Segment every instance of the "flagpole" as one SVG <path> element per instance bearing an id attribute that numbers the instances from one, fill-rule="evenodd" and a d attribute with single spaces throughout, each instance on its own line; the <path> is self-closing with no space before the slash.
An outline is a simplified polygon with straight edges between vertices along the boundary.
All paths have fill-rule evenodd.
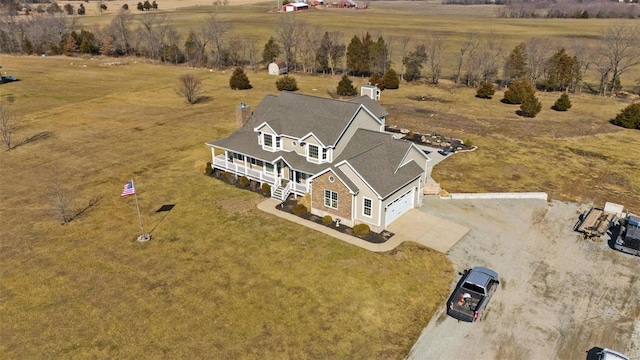
<path id="1" fill-rule="evenodd" d="M 134 192 L 134 196 L 136 204 L 137 213 L 138 215 L 141 232 L 142 236 L 144 236 L 144 232 L 143 225 L 140 212 L 139 207 L 137 196 L 137 192 Z M 133 179 L 131 179 L 131 182 L 134 188 L 135 188 L 135 186 L 133 182 Z"/>

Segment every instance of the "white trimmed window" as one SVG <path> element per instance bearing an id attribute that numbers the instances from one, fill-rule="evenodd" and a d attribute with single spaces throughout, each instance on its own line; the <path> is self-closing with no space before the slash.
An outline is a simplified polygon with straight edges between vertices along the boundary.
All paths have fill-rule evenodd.
<path id="1" fill-rule="evenodd" d="M 281 149 L 281 137 L 277 136 L 275 139 L 275 145 L 276 149 Z"/>
<path id="2" fill-rule="evenodd" d="M 272 148 L 273 146 L 273 138 L 271 134 L 265 134 L 267 133 L 263 134 L 263 143 L 264 147 Z"/>
<path id="3" fill-rule="evenodd" d="M 363 201 L 363 214 L 368 217 L 371 217 L 372 215 L 372 200 L 368 198 L 364 198 Z"/>
<path id="4" fill-rule="evenodd" d="M 266 173 L 273 174 L 274 172 L 274 168 L 273 164 L 269 163 L 265 163 L 265 164 L 264 168 Z"/>
<path id="5" fill-rule="evenodd" d="M 315 159 L 315 160 L 319 159 L 319 149 L 317 145 L 309 144 L 308 147 L 308 157 L 311 159 Z"/>
<path id="6" fill-rule="evenodd" d="M 327 160 L 328 154 L 328 149 L 324 148 L 322 150 L 322 160 L 325 161 Z"/>
<path id="7" fill-rule="evenodd" d="M 338 207 L 338 193 L 330 190 L 324 190 L 324 205 L 330 208 L 337 209 Z"/>

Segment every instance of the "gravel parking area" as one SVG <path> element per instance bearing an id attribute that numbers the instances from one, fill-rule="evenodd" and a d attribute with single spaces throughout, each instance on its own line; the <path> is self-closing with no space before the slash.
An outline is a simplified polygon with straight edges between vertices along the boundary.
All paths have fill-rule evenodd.
<path id="1" fill-rule="evenodd" d="M 443 200 L 436 197 L 428 197 L 422 210 L 470 228 L 470 232 L 447 253 L 457 271 L 479 265 L 488 267 L 497 271 L 501 281 L 500 287 L 492 297 L 483 318 L 475 323 L 460 322 L 446 315 L 445 303 L 426 327 L 406 359 L 534 359 L 591 359 L 596 347 L 607 347 L 629 355 L 633 359 L 640 359 L 640 258 L 610 249 L 606 241 L 600 243 L 582 239 L 572 228 L 581 212 L 589 207 L 576 204 L 556 201 L 547 202 L 539 200 Z M 451 285 L 452 291 L 459 278 L 455 278 Z"/>

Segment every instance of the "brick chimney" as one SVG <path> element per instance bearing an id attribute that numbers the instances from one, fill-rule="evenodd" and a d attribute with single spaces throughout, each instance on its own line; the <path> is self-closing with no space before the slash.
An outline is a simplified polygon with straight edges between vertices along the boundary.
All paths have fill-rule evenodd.
<path id="1" fill-rule="evenodd" d="M 251 107 L 243 102 L 243 103 L 236 107 L 236 119 L 237 127 L 239 128 L 245 125 L 246 123 L 249 119 L 252 113 L 251 108 Z"/>

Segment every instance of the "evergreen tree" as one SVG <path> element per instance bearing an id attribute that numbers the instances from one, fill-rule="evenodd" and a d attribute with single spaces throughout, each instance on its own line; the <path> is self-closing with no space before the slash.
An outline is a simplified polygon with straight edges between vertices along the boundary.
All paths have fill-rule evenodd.
<path id="1" fill-rule="evenodd" d="M 409 82 L 417 80 L 421 77 L 421 71 L 425 62 L 426 62 L 427 58 L 426 50 L 424 45 L 417 45 L 415 50 L 403 58 L 403 65 L 405 65 L 405 69 L 404 79 Z"/>
<path id="2" fill-rule="evenodd" d="M 567 90 L 574 80 L 574 62 L 576 62 L 576 58 L 568 55 L 563 47 L 552 56 L 549 62 L 549 68 L 547 72 L 547 78 L 545 83 L 545 87 L 552 90 L 558 90 L 562 91 Z"/>
<path id="3" fill-rule="evenodd" d="M 382 83 L 384 88 L 387 89 L 398 89 L 399 87 L 399 78 L 396 72 L 392 68 L 388 68 L 385 72 L 383 76 Z"/>
<path id="4" fill-rule="evenodd" d="M 635 103 L 628 106 L 621 111 L 611 122 L 612 124 L 620 126 L 627 128 L 636 129 L 640 129 L 640 103 Z"/>
<path id="5" fill-rule="evenodd" d="M 142 11 L 144 11 L 144 7 L 142 2 L 138 2 L 137 5 L 137 10 Z"/>
<path id="6" fill-rule="evenodd" d="M 520 107 L 521 113 L 522 111 L 522 116 L 533 118 L 541 111 L 542 105 L 538 98 L 534 95 L 528 95 L 523 101 Z"/>
<path id="7" fill-rule="evenodd" d="M 566 93 L 562 93 L 560 97 L 557 100 L 551 108 L 557 111 L 567 111 L 572 105 L 570 101 L 569 97 Z"/>
<path id="8" fill-rule="evenodd" d="M 519 43 L 511 52 L 505 62 L 504 73 L 504 81 L 508 83 L 512 80 L 524 77 L 527 75 L 527 68 L 525 47 L 525 43 Z"/>
<path id="9" fill-rule="evenodd" d="M 78 53 L 79 48 L 78 50 L 77 40 L 75 36 L 72 36 L 76 34 L 74 33 L 70 33 L 66 38 L 66 39 L 65 43 L 63 47 L 64 55 L 70 56 L 75 54 Z"/>
<path id="10" fill-rule="evenodd" d="M 127 10 L 129 10 L 129 8 L 128 4 L 123 4 L 122 7 L 122 9 L 126 11 Z"/>
<path id="11" fill-rule="evenodd" d="M 297 82 L 295 78 L 291 76 L 287 75 L 284 76 L 279 78 L 276 82 L 276 86 L 278 91 L 297 91 L 298 89 Z"/>
<path id="12" fill-rule="evenodd" d="M 509 104 L 522 104 L 525 99 L 532 97 L 535 93 L 535 89 L 529 80 L 525 77 L 516 80 L 511 83 L 508 88 L 505 92 L 502 102 Z"/>
<path id="13" fill-rule="evenodd" d="M 351 41 L 347 47 L 347 52 L 346 56 L 347 68 L 348 72 L 354 75 L 360 75 L 361 70 L 363 66 L 363 58 L 365 55 L 364 48 L 362 42 L 355 34 Z"/>
<path id="14" fill-rule="evenodd" d="M 152 8 L 151 3 L 147 0 L 145 0 L 144 4 L 143 5 L 144 10 L 148 10 L 147 11 L 151 9 Z"/>
<path id="15" fill-rule="evenodd" d="M 279 46 L 276 42 L 276 40 L 272 37 L 270 37 L 270 38 L 266 44 L 265 43 L 264 49 L 262 55 L 263 63 L 268 64 L 275 61 L 275 60 L 281 53 L 280 47 Z"/>
<path id="16" fill-rule="evenodd" d="M 495 90 L 492 83 L 488 82 L 484 81 L 486 82 L 482 82 L 477 90 L 476 97 L 486 99 L 491 99 L 495 92 Z"/>
<path id="17" fill-rule="evenodd" d="M 389 48 L 382 37 L 381 35 L 374 44 L 371 45 L 371 71 L 382 73 L 388 66 L 389 68 L 390 62 L 388 61 L 389 53 Z"/>
<path id="18" fill-rule="evenodd" d="M 357 94 L 357 91 L 352 82 L 347 75 L 348 74 L 344 74 L 341 79 L 337 87 L 337 94 L 343 96 L 352 96 Z"/>
<path id="19" fill-rule="evenodd" d="M 231 89 L 236 90 L 240 90 L 251 89 L 252 87 L 249 80 L 242 67 L 236 67 L 229 81 Z"/>

